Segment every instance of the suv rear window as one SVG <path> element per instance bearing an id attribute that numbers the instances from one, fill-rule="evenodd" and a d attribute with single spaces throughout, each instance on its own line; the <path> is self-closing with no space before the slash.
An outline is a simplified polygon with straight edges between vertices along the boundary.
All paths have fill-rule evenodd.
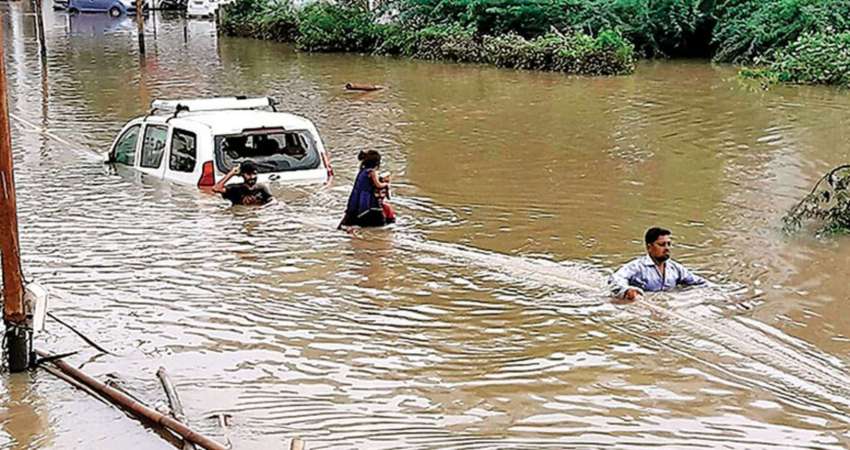
<path id="1" fill-rule="evenodd" d="M 320 167 L 321 160 L 310 132 L 304 131 L 265 130 L 258 132 L 249 132 L 240 134 L 215 137 L 216 157 L 218 167 L 225 172 L 243 161 L 250 160 L 257 164 L 259 173 L 267 173 L 313 169 Z"/>
<path id="2" fill-rule="evenodd" d="M 167 137 L 168 129 L 166 126 L 154 125 L 147 125 L 145 129 L 141 152 L 140 166 L 146 168 L 158 168 L 161 164 L 163 154 Z"/>
<path id="3" fill-rule="evenodd" d="M 196 143 L 197 139 L 195 134 L 181 129 L 174 128 L 172 133 L 171 148 L 169 162 L 169 168 L 174 171 L 184 172 L 193 173 L 196 163 Z"/>

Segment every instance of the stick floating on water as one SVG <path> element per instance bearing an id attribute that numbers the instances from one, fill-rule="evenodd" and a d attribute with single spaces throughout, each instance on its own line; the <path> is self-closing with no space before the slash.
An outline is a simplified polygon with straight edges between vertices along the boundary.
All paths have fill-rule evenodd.
<path id="1" fill-rule="evenodd" d="M 182 403 L 173 384 L 164 367 L 160 367 L 157 372 L 157 376 L 164 388 L 170 407 L 172 415 L 175 419 L 182 423 L 188 423 L 184 412 Z M 184 450 L 195 450 L 196 448 L 193 443 L 187 440 L 184 440 L 182 448 Z"/>
<path id="2" fill-rule="evenodd" d="M 345 83 L 345 89 L 351 91 L 367 91 L 365 92 L 381 90 L 385 87 L 377 85 L 357 83 Z"/>

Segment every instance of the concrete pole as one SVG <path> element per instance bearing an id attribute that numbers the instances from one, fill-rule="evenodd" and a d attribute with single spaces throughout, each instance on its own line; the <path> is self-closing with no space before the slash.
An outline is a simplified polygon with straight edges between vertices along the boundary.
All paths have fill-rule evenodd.
<path id="1" fill-rule="evenodd" d="M 3 317 L 6 330 L 5 336 L 7 345 L 5 349 L 10 372 L 24 371 L 29 365 L 29 333 L 25 328 L 25 319 L 23 277 L 21 271 L 16 206 L 16 202 L 6 82 L 2 21 L 0 21 L 0 247 L 3 281 Z"/>

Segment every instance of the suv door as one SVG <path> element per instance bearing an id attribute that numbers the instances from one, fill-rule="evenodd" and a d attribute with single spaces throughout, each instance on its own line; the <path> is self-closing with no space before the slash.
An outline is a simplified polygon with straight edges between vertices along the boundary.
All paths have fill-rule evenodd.
<path id="1" fill-rule="evenodd" d="M 166 179 L 183 184 L 194 185 L 198 182 L 198 177 L 196 174 L 198 167 L 198 137 L 196 133 L 188 130 L 179 128 L 175 126 L 172 130 L 167 156 L 167 163 L 165 175 Z"/>
<path id="2" fill-rule="evenodd" d="M 109 161 L 125 165 L 132 167 L 135 166 L 136 156 L 139 140 L 138 138 L 141 126 L 140 124 L 135 124 L 126 128 L 116 141 L 111 150 L 109 156 Z"/>
<path id="3" fill-rule="evenodd" d="M 158 178 L 164 178 L 165 165 L 164 160 L 166 145 L 168 141 L 170 127 L 168 125 L 146 124 L 144 128 L 139 157 L 137 159 L 137 166 L 138 170 Z"/>

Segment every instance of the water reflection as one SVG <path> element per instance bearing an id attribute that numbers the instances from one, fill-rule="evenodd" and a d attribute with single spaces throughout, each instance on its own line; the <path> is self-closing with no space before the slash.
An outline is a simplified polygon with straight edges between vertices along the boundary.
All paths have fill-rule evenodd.
<path id="1" fill-rule="evenodd" d="M 29 372 L 14 374 L 4 374 L 4 380 L 0 390 L 3 394 L 0 398 L 0 427 L 2 431 L 0 435 L 8 438 L 8 446 L 3 447 L 15 450 L 35 448 L 44 448 L 52 445 L 52 431 L 46 416 L 47 407 L 39 392 L 31 387 L 34 381 Z"/>

